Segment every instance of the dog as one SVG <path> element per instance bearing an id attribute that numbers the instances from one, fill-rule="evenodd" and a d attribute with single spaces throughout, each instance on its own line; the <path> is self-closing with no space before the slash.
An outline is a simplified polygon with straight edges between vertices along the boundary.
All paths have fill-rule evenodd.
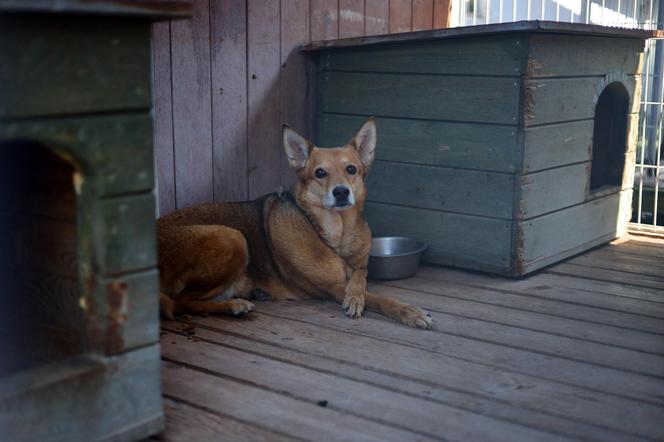
<path id="1" fill-rule="evenodd" d="M 157 220 L 162 315 L 171 319 L 178 313 L 244 315 L 255 309 L 252 300 L 262 299 L 283 300 L 329 297 L 342 305 L 346 315 L 352 318 L 362 317 L 365 307 L 409 326 L 426 329 L 432 326 L 432 318 L 421 308 L 369 292 L 366 287 L 367 267 L 371 245 L 371 231 L 362 214 L 366 197 L 365 179 L 374 158 L 377 136 L 375 120 L 370 117 L 348 143 L 341 147 L 319 148 L 287 126 L 283 127 L 283 144 L 290 166 L 295 169 L 298 178 L 292 192 L 269 194 L 250 202 L 204 204 L 176 211 Z"/>

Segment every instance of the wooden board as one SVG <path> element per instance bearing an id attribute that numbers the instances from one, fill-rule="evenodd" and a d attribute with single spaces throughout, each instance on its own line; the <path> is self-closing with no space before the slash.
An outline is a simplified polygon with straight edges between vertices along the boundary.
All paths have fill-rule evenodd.
<path id="1" fill-rule="evenodd" d="M 156 344 L 116 357 L 80 358 L 62 362 L 2 379 L 0 386 L 0 425 L 6 437 L 14 441 L 52 440 L 57 441 L 113 439 L 123 441 L 143 439 L 163 428 L 162 403 L 160 393 L 159 348 Z M 94 422 L 94 425 L 79 425 L 79 420 L 83 422 Z"/>
<path id="2" fill-rule="evenodd" d="M 582 203 L 587 199 L 587 192 L 590 174 L 590 162 L 584 162 L 520 176 L 519 181 L 521 191 L 520 198 L 520 206 L 517 216 L 523 219 L 528 219 Z"/>
<path id="3" fill-rule="evenodd" d="M 339 38 L 360 36 L 364 35 L 364 0 L 339 0 Z"/>
<path id="4" fill-rule="evenodd" d="M 124 110 L 147 110 L 151 107 L 150 46 L 149 28 L 139 21 L 122 21 L 100 18 L 94 21 L 82 21 L 75 17 L 58 17 L 57 19 L 44 15 L 39 17 L 3 16 L 0 26 L 9 38 L 3 38 L 0 44 L 0 83 L 4 85 L 0 101 L 0 119 L 7 118 Z M 95 31 L 101 27 L 106 31 L 102 34 Z"/>
<path id="5" fill-rule="evenodd" d="M 408 32 L 412 30 L 412 0 L 390 0 L 389 3 L 389 28 L 388 26 L 389 33 L 397 33 Z"/>
<path id="6" fill-rule="evenodd" d="M 172 83 L 174 148 L 176 191 L 176 201 L 178 209 L 213 200 L 213 162 L 211 112 L 210 33 L 209 0 L 195 1 L 191 19 L 171 22 Z"/>
<path id="7" fill-rule="evenodd" d="M 559 35 L 555 36 L 535 34 L 529 37 L 529 75 L 534 78 L 541 77 L 574 76 L 603 76 L 608 72 L 621 72 L 627 74 L 641 74 L 641 54 L 645 48 L 641 40 L 585 36 Z"/>
<path id="8" fill-rule="evenodd" d="M 519 235 L 523 252 L 522 260 L 525 271 L 531 271 L 573 255 L 620 236 L 625 233 L 627 225 L 632 194 L 631 189 L 620 192 L 527 221 L 518 222 Z"/>
<path id="9" fill-rule="evenodd" d="M 105 275 L 109 275 L 152 268 L 156 265 L 155 230 L 155 203 L 152 193 L 133 196 L 102 200 L 99 204 L 99 216 L 96 227 L 100 229 L 96 240 L 105 247 L 98 247 L 96 259 L 101 273 Z"/>
<path id="10" fill-rule="evenodd" d="M 246 3 L 230 0 L 210 0 L 210 40 L 211 60 L 212 132 L 214 201 L 235 201 L 248 199 L 247 178 L 247 53 Z"/>
<path id="11" fill-rule="evenodd" d="M 248 103 L 247 173 L 248 181 L 248 198 L 253 199 L 264 194 L 279 190 L 281 179 L 280 169 L 282 148 L 279 142 L 281 133 L 279 76 L 281 63 L 280 56 L 280 39 L 279 2 L 267 0 L 249 0 L 247 4 L 247 35 Z"/>
<path id="12" fill-rule="evenodd" d="M 434 0 L 434 14 L 433 29 L 448 28 L 449 26 L 451 11 L 451 7 L 452 3 L 451 0 Z"/>
<path id="13" fill-rule="evenodd" d="M 176 209 L 175 170 L 173 131 L 173 107 L 171 89 L 171 55 L 170 22 L 152 24 L 152 45 L 153 81 L 154 95 L 153 99 L 154 117 L 154 147 L 155 165 L 157 177 L 158 207 L 160 215 L 166 215 Z"/>
<path id="14" fill-rule="evenodd" d="M 365 35 L 376 35 L 388 33 L 389 21 L 389 0 L 365 0 Z"/>
<path id="15" fill-rule="evenodd" d="M 337 71 L 444 74 L 455 75 L 478 75 L 482 76 L 495 75 L 517 77 L 523 72 L 522 62 L 524 37 L 503 36 L 492 39 L 481 38 L 446 41 L 429 41 L 372 47 L 362 47 L 322 53 L 320 59 L 324 70 Z M 437 81 L 446 82 L 446 78 L 441 78 Z"/>
<path id="16" fill-rule="evenodd" d="M 412 31 L 418 31 L 432 29 L 433 27 L 433 19 L 434 15 L 433 10 L 433 0 L 412 0 Z"/>
<path id="17" fill-rule="evenodd" d="M 425 262 L 472 268 L 492 272 L 505 272 L 509 267 L 509 257 L 512 223 L 508 221 L 421 209 L 396 206 L 370 202 L 366 204 L 365 215 L 374 236 L 407 236 L 424 240 L 428 243 L 429 248 L 424 257 Z"/>
<path id="18" fill-rule="evenodd" d="M 594 123 L 592 119 L 528 128 L 524 129 L 524 148 L 523 173 L 529 173 L 560 166 L 587 161 L 591 160 L 592 136 Z"/>
<path id="19" fill-rule="evenodd" d="M 508 174 L 409 164 L 378 160 L 373 164 L 367 180 L 368 201 L 419 208 L 447 211 L 462 214 L 474 215 L 511 220 L 512 214 L 514 177 Z"/>
<path id="20" fill-rule="evenodd" d="M 338 6 L 339 0 L 310 0 L 310 12 L 311 40 L 324 40 L 338 38 L 339 25 Z"/>
<path id="21" fill-rule="evenodd" d="M 377 119 L 378 144 L 375 154 L 377 159 L 436 166 L 443 166 L 502 172 L 515 172 L 516 129 L 508 126 L 434 121 L 429 120 L 403 119 L 382 117 Z M 320 123 L 317 144 L 321 146 L 340 146 L 347 142 L 368 116 L 362 116 L 335 114 L 323 114 L 320 118 Z"/>
<path id="22" fill-rule="evenodd" d="M 0 123 L 0 139 L 28 139 L 54 146 L 61 152 L 71 158 L 72 162 L 83 172 L 84 179 L 94 179 L 87 174 L 94 170 L 95 190 L 102 196 L 112 196 L 151 190 L 154 184 L 152 146 L 153 141 L 151 119 L 148 113 L 135 115 L 64 118 L 55 120 L 39 119 L 8 123 Z"/>
<path id="23" fill-rule="evenodd" d="M 379 117 L 398 117 L 456 121 L 493 123 L 509 125 L 515 125 L 517 121 L 518 89 L 518 82 L 510 78 L 446 76 L 442 82 L 440 77 L 430 75 L 353 73 L 345 72 L 324 72 L 320 81 L 320 110 L 324 112 L 371 115 Z M 492 100 L 487 100 L 487 96 L 491 96 Z"/>

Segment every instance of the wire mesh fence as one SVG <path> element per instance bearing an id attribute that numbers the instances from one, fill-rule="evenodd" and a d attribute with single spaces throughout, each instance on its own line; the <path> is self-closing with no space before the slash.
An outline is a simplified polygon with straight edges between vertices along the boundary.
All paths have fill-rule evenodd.
<path id="1" fill-rule="evenodd" d="M 537 19 L 647 29 L 664 29 L 664 0 L 452 0 L 450 27 Z M 664 40 L 651 39 L 646 44 L 642 76 L 643 85 L 641 97 L 633 205 L 633 213 L 629 229 L 634 231 L 664 234 L 664 160 L 662 156 L 664 108 Z"/>

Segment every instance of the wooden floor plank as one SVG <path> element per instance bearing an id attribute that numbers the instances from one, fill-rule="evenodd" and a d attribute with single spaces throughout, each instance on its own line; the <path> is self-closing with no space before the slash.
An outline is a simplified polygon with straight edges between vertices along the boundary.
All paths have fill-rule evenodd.
<path id="1" fill-rule="evenodd" d="M 564 275 L 575 276 L 587 279 L 593 279 L 602 281 L 606 281 L 646 288 L 654 288 L 660 290 L 664 289 L 664 286 L 660 278 L 644 275 L 639 275 L 615 270 L 605 269 L 599 269 L 575 264 L 565 263 L 561 263 L 547 270 L 549 272 Z"/>
<path id="2" fill-rule="evenodd" d="M 508 294 L 493 292 L 475 288 L 455 288 L 450 285 L 432 284 L 428 281 L 412 278 L 407 281 L 390 282 L 389 284 L 397 289 L 375 290 L 379 293 L 383 291 L 394 294 L 406 289 L 422 291 L 433 296 L 440 296 L 440 300 L 433 298 L 427 300 L 427 305 L 440 305 L 439 310 L 452 312 L 466 316 L 570 337 L 582 339 L 655 354 L 664 354 L 664 339 L 660 334 L 619 326 L 615 323 L 611 324 L 585 322 L 583 317 L 574 311 L 575 306 L 567 306 L 566 313 L 569 317 L 560 316 L 560 312 L 555 310 L 555 305 L 551 305 L 551 310 L 546 309 L 547 304 L 534 298 L 528 298 L 521 304 L 517 296 Z M 593 315 L 597 320 L 604 321 L 600 312 Z"/>
<path id="3" fill-rule="evenodd" d="M 433 281 L 440 281 L 446 284 L 455 284 L 498 291 L 507 291 L 513 293 L 565 302 L 575 305 L 585 305 L 597 308 L 618 311 L 656 318 L 664 319 L 664 292 L 653 290 L 651 295 L 645 289 L 635 288 L 626 291 L 625 286 L 618 284 L 593 281 L 541 272 L 523 279 L 515 279 L 494 277 L 468 272 L 464 272 L 448 268 L 425 266 L 415 276 Z"/>
<path id="4" fill-rule="evenodd" d="M 355 333 L 386 340 L 434 352 L 438 355 L 457 358 L 512 372 L 599 391 L 637 400 L 642 400 L 661 405 L 664 411 L 664 366 L 657 367 L 660 378 L 650 377 L 611 368 L 592 365 L 553 356 L 540 354 L 521 349 L 450 335 L 441 336 L 438 332 L 427 332 L 406 327 L 385 327 L 386 320 L 382 317 L 366 317 L 359 321 L 341 321 L 337 318 L 329 318 L 332 314 L 338 311 L 338 307 L 331 303 L 308 302 L 286 303 L 271 303 L 270 307 L 262 309 L 263 314 L 279 315 L 275 319 L 295 320 L 350 333 Z M 443 319 L 432 313 L 435 322 L 441 322 Z"/>
<path id="5" fill-rule="evenodd" d="M 409 440 L 430 441 L 435 440 L 423 436 L 400 430 L 328 408 L 321 407 L 251 385 L 226 378 L 218 377 L 211 374 L 170 362 L 162 363 L 164 394 L 170 397 L 196 403 L 211 411 L 222 413 L 244 422 L 259 421 L 262 426 L 298 438 L 315 441 L 321 440 L 338 441 L 400 441 Z"/>
<path id="6" fill-rule="evenodd" d="M 225 348 L 203 341 L 190 342 L 183 336 L 172 335 L 162 340 L 162 356 L 170 360 L 183 361 L 190 366 L 194 366 L 219 375 L 249 382 L 263 388 L 308 402 L 315 406 L 317 401 L 324 400 L 328 408 L 438 440 L 550 440 L 562 440 L 558 436 L 432 402 L 374 386 L 238 350 Z"/>
<path id="7" fill-rule="evenodd" d="M 320 309 L 321 315 L 312 319 L 316 324 L 271 317 L 253 313 L 254 320 L 234 321 L 223 318 L 195 318 L 193 323 L 269 342 L 276 342 L 285 347 L 319 356 L 332 358 L 381 372 L 386 371 L 395 376 L 404 377 L 444 388 L 455 389 L 484 398 L 493 398 L 521 407 L 541 411 L 551 415 L 578 420 L 635 435 L 664 437 L 664 428 L 657 423 L 664 408 L 643 402 L 642 395 L 650 401 L 658 400 L 656 391 L 659 387 L 645 395 L 641 393 L 644 385 L 634 387 L 640 391 L 635 393 L 625 386 L 626 393 L 638 396 L 642 400 L 633 400 L 565 383 L 557 382 L 503 369 L 488 365 L 404 345 L 398 345 L 358 333 L 347 333 L 345 329 L 370 327 L 372 333 L 389 334 L 390 330 L 410 330 L 406 327 L 383 320 L 365 318 L 359 321 L 352 321 L 344 317 L 329 318 L 340 314 L 338 309 Z M 332 330 L 317 323 L 323 320 L 320 316 L 338 321 L 337 326 L 345 330 Z M 423 335 L 435 333 L 417 330 L 412 330 Z M 554 370 L 547 363 L 542 369 Z M 607 385 L 608 389 L 617 389 L 622 387 Z M 292 308 L 301 303 L 286 303 Z M 259 307 L 264 310 L 268 308 L 266 303 Z M 458 348 L 458 352 L 465 352 L 466 348 Z M 508 357 L 504 355 L 505 363 L 509 363 Z"/>
<path id="8" fill-rule="evenodd" d="M 593 251 L 573 257 L 565 262 L 575 264 L 584 265 L 589 267 L 602 268 L 649 276 L 662 281 L 662 286 L 664 289 L 664 258 L 647 257 L 626 253 L 619 248 L 610 248 L 604 247 Z"/>
<path id="9" fill-rule="evenodd" d="M 444 388 L 414 379 L 394 375 L 387 372 L 357 365 L 349 361 L 338 360 L 327 355 L 311 354 L 304 351 L 281 346 L 289 340 L 288 336 L 281 337 L 277 334 L 268 334 L 275 342 L 268 342 L 236 336 L 232 332 L 198 327 L 195 332 L 196 337 L 221 346 L 220 351 L 226 348 L 233 348 L 245 351 L 249 350 L 254 354 L 327 373 L 394 391 L 410 396 L 514 423 L 581 440 L 616 441 L 624 440 L 625 433 L 586 423 L 576 417 L 570 419 L 561 417 L 532 409 L 529 404 L 516 406 L 499 398 L 471 394 L 452 388 Z M 164 328 L 171 333 L 175 333 L 191 325 L 169 321 L 164 323 Z"/>
<path id="10" fill-rule="evenodd" d="M 476 318 L 474 312 L 452 300 L 445 302 L 434 296 L 409 290 L 387 286 L 376 285 L 376 292 L 415 304 L 437 314 L 440 319 L 435 325 L 435 330 L 446 333 L 540 353 L 556 357 L 562 357 L 578 361 L 664 378 L 664 356 L 655 355 L 623 348 L 618 348 L 614 345 L 591 342 L 576 334 L 573 327 L 567 337 L 540 331 L 541 321 L 536 324 L 526 321 L 524 325 L 516 326 L 499 311 L 494 313 L 490 320 Z M 664 354 L 664 338 L 658 342 L 659 346 L 651 350 Z M 482 312 L 487 310 L 485 306 L 479 306 Z M 543 318 L 545 323 L 549 318 Z"/>
<path id="11" fill-rule="evenodd" d="M 292 436 L 285 436 L 270 430 L 262 429 L 256 422 L 244 423 L 223 415 L 215 414 L 200 409 L 183 402 L 165 398 L 164 407 L 166 427 L 163 433 L 155 438 L 164 442 L 218 441 L 231 442 L 244 442 L 250 440 L 254 442 L 286 442 L 294 440 Z"/>

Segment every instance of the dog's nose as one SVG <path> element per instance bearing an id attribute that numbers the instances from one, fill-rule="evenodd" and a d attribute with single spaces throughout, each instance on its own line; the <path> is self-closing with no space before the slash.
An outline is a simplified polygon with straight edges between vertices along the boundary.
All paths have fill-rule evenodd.
<path id="1" fill-rule="evenodd" d="M 343 186 L 336 186 L 333 190 L 332 192 L 333 196 L 337 199 L 345 199 L 349 197 L 350 191 L 347 187 Z"/>

